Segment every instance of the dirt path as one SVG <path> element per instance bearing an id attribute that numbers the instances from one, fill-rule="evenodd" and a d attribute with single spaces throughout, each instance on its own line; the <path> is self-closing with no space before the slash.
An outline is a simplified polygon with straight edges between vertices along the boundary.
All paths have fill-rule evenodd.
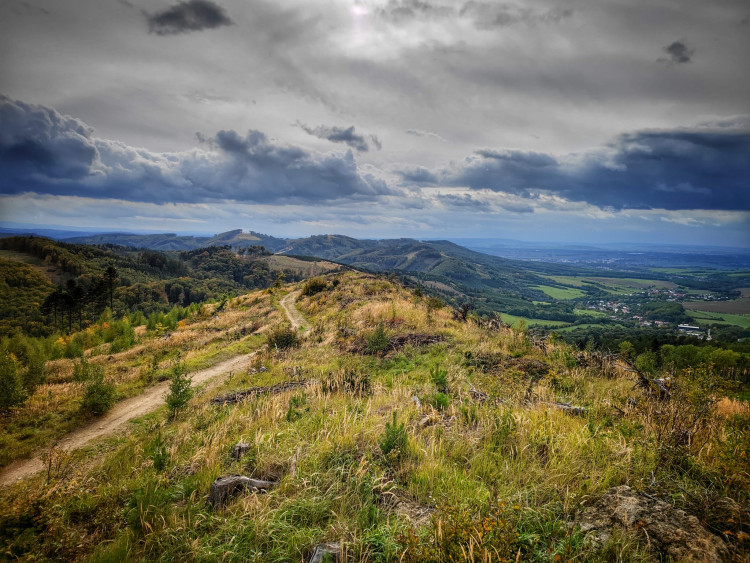
<path id="1" fill-rule="evenodd" d="M 281 299 L 280 303 L 291 323 L 294 329 L 302 328 L 304 329 L 308 329 L 309 325 L 300 312 L 296 307 L 295 302 L 301 291 L 298 290 L 290 293 Z"/>
<path id="2" fill-rule="evenodd" d="M 65 450 L 74 450 L 99 437 L 113 433 L 129 420 L 142 416 L 164 405 L 164 399 L 169 387 L 170 381 L 164 381 L 150 388 L 141 394 L 119 402 L 104 416 L 69 434 L 58 442 L 58 448 Z M 210 381 L 217 376 L 245 369 L 254 354 L 247 354 L 232 358 L 206 369 L 192 373 L 192 379 L 193 385 L 199 385 Z M 44 465 L 39 455 L 35 457 L 15 461 L 0 471 L 0 486 L 7 485 L 44 469 Z"/>

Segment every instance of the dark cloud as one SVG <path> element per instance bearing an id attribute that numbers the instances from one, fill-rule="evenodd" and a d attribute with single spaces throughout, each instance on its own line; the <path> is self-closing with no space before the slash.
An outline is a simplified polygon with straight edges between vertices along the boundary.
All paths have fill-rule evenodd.
<path id="1" fill-rule="evenodd" d="M 540 24 L 550 24 L 557 23 L 564 19 L 571 17 L 573 13 L 572 9 L 556 8 L 545 11 L 541 11 L 526 7 L 502 2 L 491 2 L 470 0 L 463 5 L 459 12 L 460 16 L 470 18 L 478 29 L 484 30 L 521 24 L 532 26 Z"/>
<path id="2" fill-rule="evenodd" d="M 582 201 L 602 208 L 625 209 L 667 209 L 750 210 L 750 130 L 745 119 L 740 118 L 737 122 L 743 127 L 728 127 L 725 121 L 720 127 L 691 130 L 646 131 L 623 135 L 604 150 L 559 159 L 547 154 L 518 151 L 479 151 L 442 183 L 447 185 L 464 186 L 532 197 L 541 192 L 548 192 L 572 201 Z"/>
<path id="3" fill-rule="evenodd" d="M 336 200 L 369 200 L 394 193 L 382 180 L 360 172 L 352 153 L 324 155 L 269 140 L 261 131 L 250 131 L 244 136 L 232 130 L 221 131 L 213 137 L 197 136 L 206 149 L 177 153 L 158 153 L 95 137 L 92 129 L 80 121 L 47 108 L 0 97 L 0 167 L 4 170 L 0 180 L 0 192 L 10 194 L 30 192 L 58 195 L 75 195 L 98 198 L 111 198 L 156 203 L 230 201 L 273 203 L 312 203 Z"/>
<path id="4" fill-rule="evenodd" d="M 421 186 L 434 185 L 439 184 L 439 179 L 437 175 L 423 167 L 418 167 L 414 168 L 395 171 L 405 182 Z"/>
<path id="5" fill-rule="evenodd" d="M 170 35 L 216 28 L 233 24 L 232 20 L 228 16 L 222 7 L 209 0 L 188 0 L 176 4 L 162 11 L 151 14 L 144 13 L 147 20 L 150 32 L 159 35 Z"/>
<path id="6" fill-rule="evenodd" d="M 476 211 L 488 210 L 488 204 L 473 197 L 469 194 L 440 194 L 436 197 L 440 202 L 447 206 L 465 209 L 472 209 Z"/>
<path id="7" fill-rule="evenodd" d="M 390 0 L 387 5 L 376 12 L 381 18 L 397 23 L 399 23 L 412 20 L 416 18 L 421 19 L 436 19 L 450 17 L 455 14 L 453 8 L 420 0 Z"/>
<path id="8" fill-rule="evenodd" d="M 662 62 L 667 62 L 677 64 L 682 64 L 691 62 L 694 53 L 694 49 L 689 48 L 684 42 L 676 41 L 663 48 L 664 52 L 668 55 L 668 58 L 664 58 L 658 59 Z"/>
<path id="9" fill-rule="evenodd" d="M 297 121 L 296 125 L 301 128 L 310 135 L 336 143 L 342 143 L 360 152 L 366 152 L 370 150 L 370 143 L 377 150 L 382 150 L 382 144 L 378 137 L 374 135 L 365 136 L 356 133 L 354 126 L 347 127 L 327 126 L 322 125 L 314 128 Z"/>
<path id="10" fill-rule="evenodd" d="M 469 0 L 462 5 L 457 11 L 453 8 L 445 5 L 418 0 L 390 0 L 388 4 L 377 12 L 382 18 L 395 23 L 401 23 L 412 20 L 439 19 L 445 19 L 457 16 L 469 19 L 477 29 L 486 30 L 520 24 L 532 26 L 539 24 L 547 24 L 556 23 L 571 16 L 574 12 L 570 9 L 556 8 L 545 11 L 541 11 L 511 3 Z"/>

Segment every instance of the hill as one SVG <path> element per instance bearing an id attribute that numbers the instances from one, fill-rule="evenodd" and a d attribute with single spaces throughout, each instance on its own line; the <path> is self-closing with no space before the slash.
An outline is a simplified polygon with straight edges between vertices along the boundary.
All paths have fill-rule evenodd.
<path id="1" fill-rule="evenodd" d="M 193 312 L 167 337 L 155 327 L 143 327 L 132 347 L 112 355 L 92 349 L 89 364 L 100 366 L 120 396 L 133 398 L 175 373 L 204 374 L 206 366 L 234 366 L 206 381 L 183 410 L 171 415 L 166 407 L 137 419 L 120 432 L 70 452 L 48 448 L 66 432 L 83 424 L 99 425 L 79 409 L 87 384 L 77 384 L 74 362 L 62 358 L 47 365 L 48 380 L 1 423 L 4 455 L 31 455 L 27 442 L 47 445 L 47 470 L 0 490 L 0 543 L 4 554 L 27 560 L 174 560 L 307 561 L 322 543 L 337 544 L 349 561 L 612 561 L 687 560 L 690 556 L 740 560 L 748 555 L 744 539 L 749 492 L 750 413 L 747 406 L 725 397 L 734 387 L 715 361 L 722 352 L 705 346 L 700 354 L 659 351 L 653 373 L 632 373 L 615 359 L 576 350 L 561 342 L 533 340 L 526 332 L 483 321 L 460 321 L 448 307 L 435 307 L 413 290 L 378 276 L 341 271 L 313 282 L 249 293 Z M 310 328 L 291 333 L 279 302 L 299 290 L 297 305 Z M 748 366 L 748 357 L 735 353 L 734 364 Z M 637 522 L 621 516 L 625 506 L 637 516 Z"/>
<path id="2" fill-rule="evenodd" d="M 110 244 L 98 246 L 67 243 L 39 237 L 0 237 L 0 299 L 3 303 L 0 313 L 0 327 L 5 328 L 5 336 L 17 332 L 36 335 L 49 335 L 56 331 L 72 332 L 74 325 L 79 329 L 89 325 L 109 307 L 116 316 L 139 313 L 147 316 L 176 306 L 185 307 L 238 294 L 251 289 L 269 287 L 282 277 L 288 280 L 299 280 L 335 269 L 340 267 L 322 260 L 302 260 L 291 257 L 275 258 L 259 246 L 251 245 L 234 250 L 228 245 L 208 246 L 193 250 L 167 253 Z M 210 239 L 222 243 L 228 236 Z M 245 242 L 258 242 L 253 238 L 245 238 Z"/>
<path id="3" fill-rule="evenodd" d="M 126 233 L 109 233 L 63 238 L 65 242 L 74 244 L 97 245 L 117 245 L 161 251 L 194 250 L 198 248 L 227 245 L 233 248 L 261 245 L 272 251 L 280 248 L 285 244 L 285 240 L 253 232 L 245 233 L 240 228 L 215 235 L 211 237 L 202 237 L 179 235 L 172 233 L 141 235 Z"/>
<path id="4" fill-rule="evenodd" d="M 439 296 L 454 305 L 460 305 L 481 315 L 497 315 L 510 324 L 523 320 L 542 330 L 562 329 L 560 336 L 580 344 L 593 341 L 599 346 L 610 346 L 628 338 L 640 338 L 644 332 L 644 318 L 667 323 L 658 327 L 671 330 L 668 338 L 676 342 L 680 337 L 678 324 L 697 323 L 706 337 L 710 328 L 715 337 L 733 341 L 749 337 L 748 318 L 735 315 L 712 317 L 681 309 L 677 314 L 662 318 L 652 317 L 648 309 L 655 300 L 659 310 L 667 310 L 670 302 L 694 302 L 699 299 L 732 300 L 740 296 L 742 288 L 750 285 L 750 273 L 746 269 L 732 270 L 723 253 L 713 255 L 715 260 L 725 260 L 720 269 L 690 269 L 669 267 L 672 263 L 681 264 L 679 253 L 664 254 L 662 246 L 654 252 L 609 251 L 605 249 L 572 249 L 573 255 L 561 254 L 557 262 L 503 258 L 468 249 L 447 241 L 420 241 L 412 239 L 361 240 L 339 235 L 321 235 L 295 239 L 285 239 L 233 230 L 210 237 L 180 237 L 174 234 L 152 235 L 125 235 L 111 234 L 72 240 L 110 244 L 141 245 L 151 248 L 189 248 L 188 252 L 213 245 L 226 246 L 236 253 L 249 247 L 260 247 L 279 256 L 316 257 L 367 271 L 394 274 Z M 515 256 L 538 256 L 527 248 L 517 248 Z M 584 250 L 594 262 L 569 263 L 579 261 Z M 286 274 L 297 275 L 305 269 L 293 268 Z M 267 260 L 272 270 L 279 260 Z M 180 252 L 164 250 L 171 256 L 178 256 Z M 616 329 L 618 337 L 614 339 L 607 337 Z M 662 334 L 657 330 L 653 337 L 662 338 Z M 689 249 L 695 259 L 697 250 Z"/>

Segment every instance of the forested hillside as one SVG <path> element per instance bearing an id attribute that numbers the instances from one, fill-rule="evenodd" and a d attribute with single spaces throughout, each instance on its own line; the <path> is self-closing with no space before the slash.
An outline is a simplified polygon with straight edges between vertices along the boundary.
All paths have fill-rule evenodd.
<path id="1" fill-rule="evenodd" d="M 6 335 L 18 330 L 27 334 L 39 336 L 82 329 L 94 322 L 108 306 L 114 316 L 138 312 L 145 315 L 179 306 L 186 307 L 192 304 L 239 294 L 250 289 L 269 287 L 280 279 L 295 280 L 303 278 L 299 268 L 278 266 L 268 260 L 269 254 L 262 246 L 250 245 L 236 250 L 227 245 L 204 247 L 196 250 L 165 252 L 107 244 L 99 246 L 66 243 L 38 237 L 25 236 L 0 238 L 0 251 L 6 251 L 2 264 L 0 294 L 3 304 L 0 310 L 0 323 Z"/>

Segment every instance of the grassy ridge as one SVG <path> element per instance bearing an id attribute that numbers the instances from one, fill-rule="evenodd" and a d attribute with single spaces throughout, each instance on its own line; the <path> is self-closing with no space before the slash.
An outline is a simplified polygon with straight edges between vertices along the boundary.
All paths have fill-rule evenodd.
<path id="1" fill-rule="evenodd" d="M 54 470 L 0 492 L 0 541 L 3 551 L 17 557 L 99 561 L 160 560 L 301 561 L 322 541 L 342 541 L 349 561 L 447 561 L 472 551 L 476 560 L 577 561 L 658 561 L 644 536 L 615 533 L 606 545 L 592 544 L 574 523 L 579 509 L 610 487 L 623 484 L 671 500 L 720 533 L 739 530 L 717 501 L 725 496 L 748 502 L 750 461 L 737 453 L 750 450 L 748 407 L 730 401 L 718 410 L 702 379 L 719 389 L 710 371 L 676 374 L 673 403 L 658 402 L 633 389 L 632 376 L 614 364 L 598 363 L 558 342 L 538 349 L 523 330 L 484 328 L 477 323 L 455 321 L 449 309 L 428 307 L 428 300 L 383 279 L 354 272 L 329 276 L 326 289 L 299 301 L 298 306 L 311 324 L 299 347 L 260 353 L 251 372 L 234 374 L 222 387 L 194 397 L 187 412 L 171 421 L 164 410 L 132 425 L 128 435 L 108 440 L 67 457 L 55 458 Z M 259 323 L 273 306 L 278 296 L 258 293 L 229 302 L 217 318 L 205 319 L 181 345 L 189 348 L 196 338 L 241 320 Z M 276 481 L 278 486 L 265 495 L 242 494 L 217 511 L 204 503 L 213 479 L 229 473 Z M 211 405 L 213 395 L 290 381 L 307 380 L 308 386 L 275 394 L 262 394 L 234 405 Z M 686 428 L 660 417 L 672 405 L 703 418 L 688 444 L 676 439 Z M 573 416 L 551 405 L 556 400 L 586 407 L 586 416 Z M 241 440 L 251 445 L 241 460 L 231 457 L 232 447 Z M 109 373 L 116 373 L 126 358 L 107 362 Z M 387 346 L 379 346 L 378 332 L 385 332 Z"/>

